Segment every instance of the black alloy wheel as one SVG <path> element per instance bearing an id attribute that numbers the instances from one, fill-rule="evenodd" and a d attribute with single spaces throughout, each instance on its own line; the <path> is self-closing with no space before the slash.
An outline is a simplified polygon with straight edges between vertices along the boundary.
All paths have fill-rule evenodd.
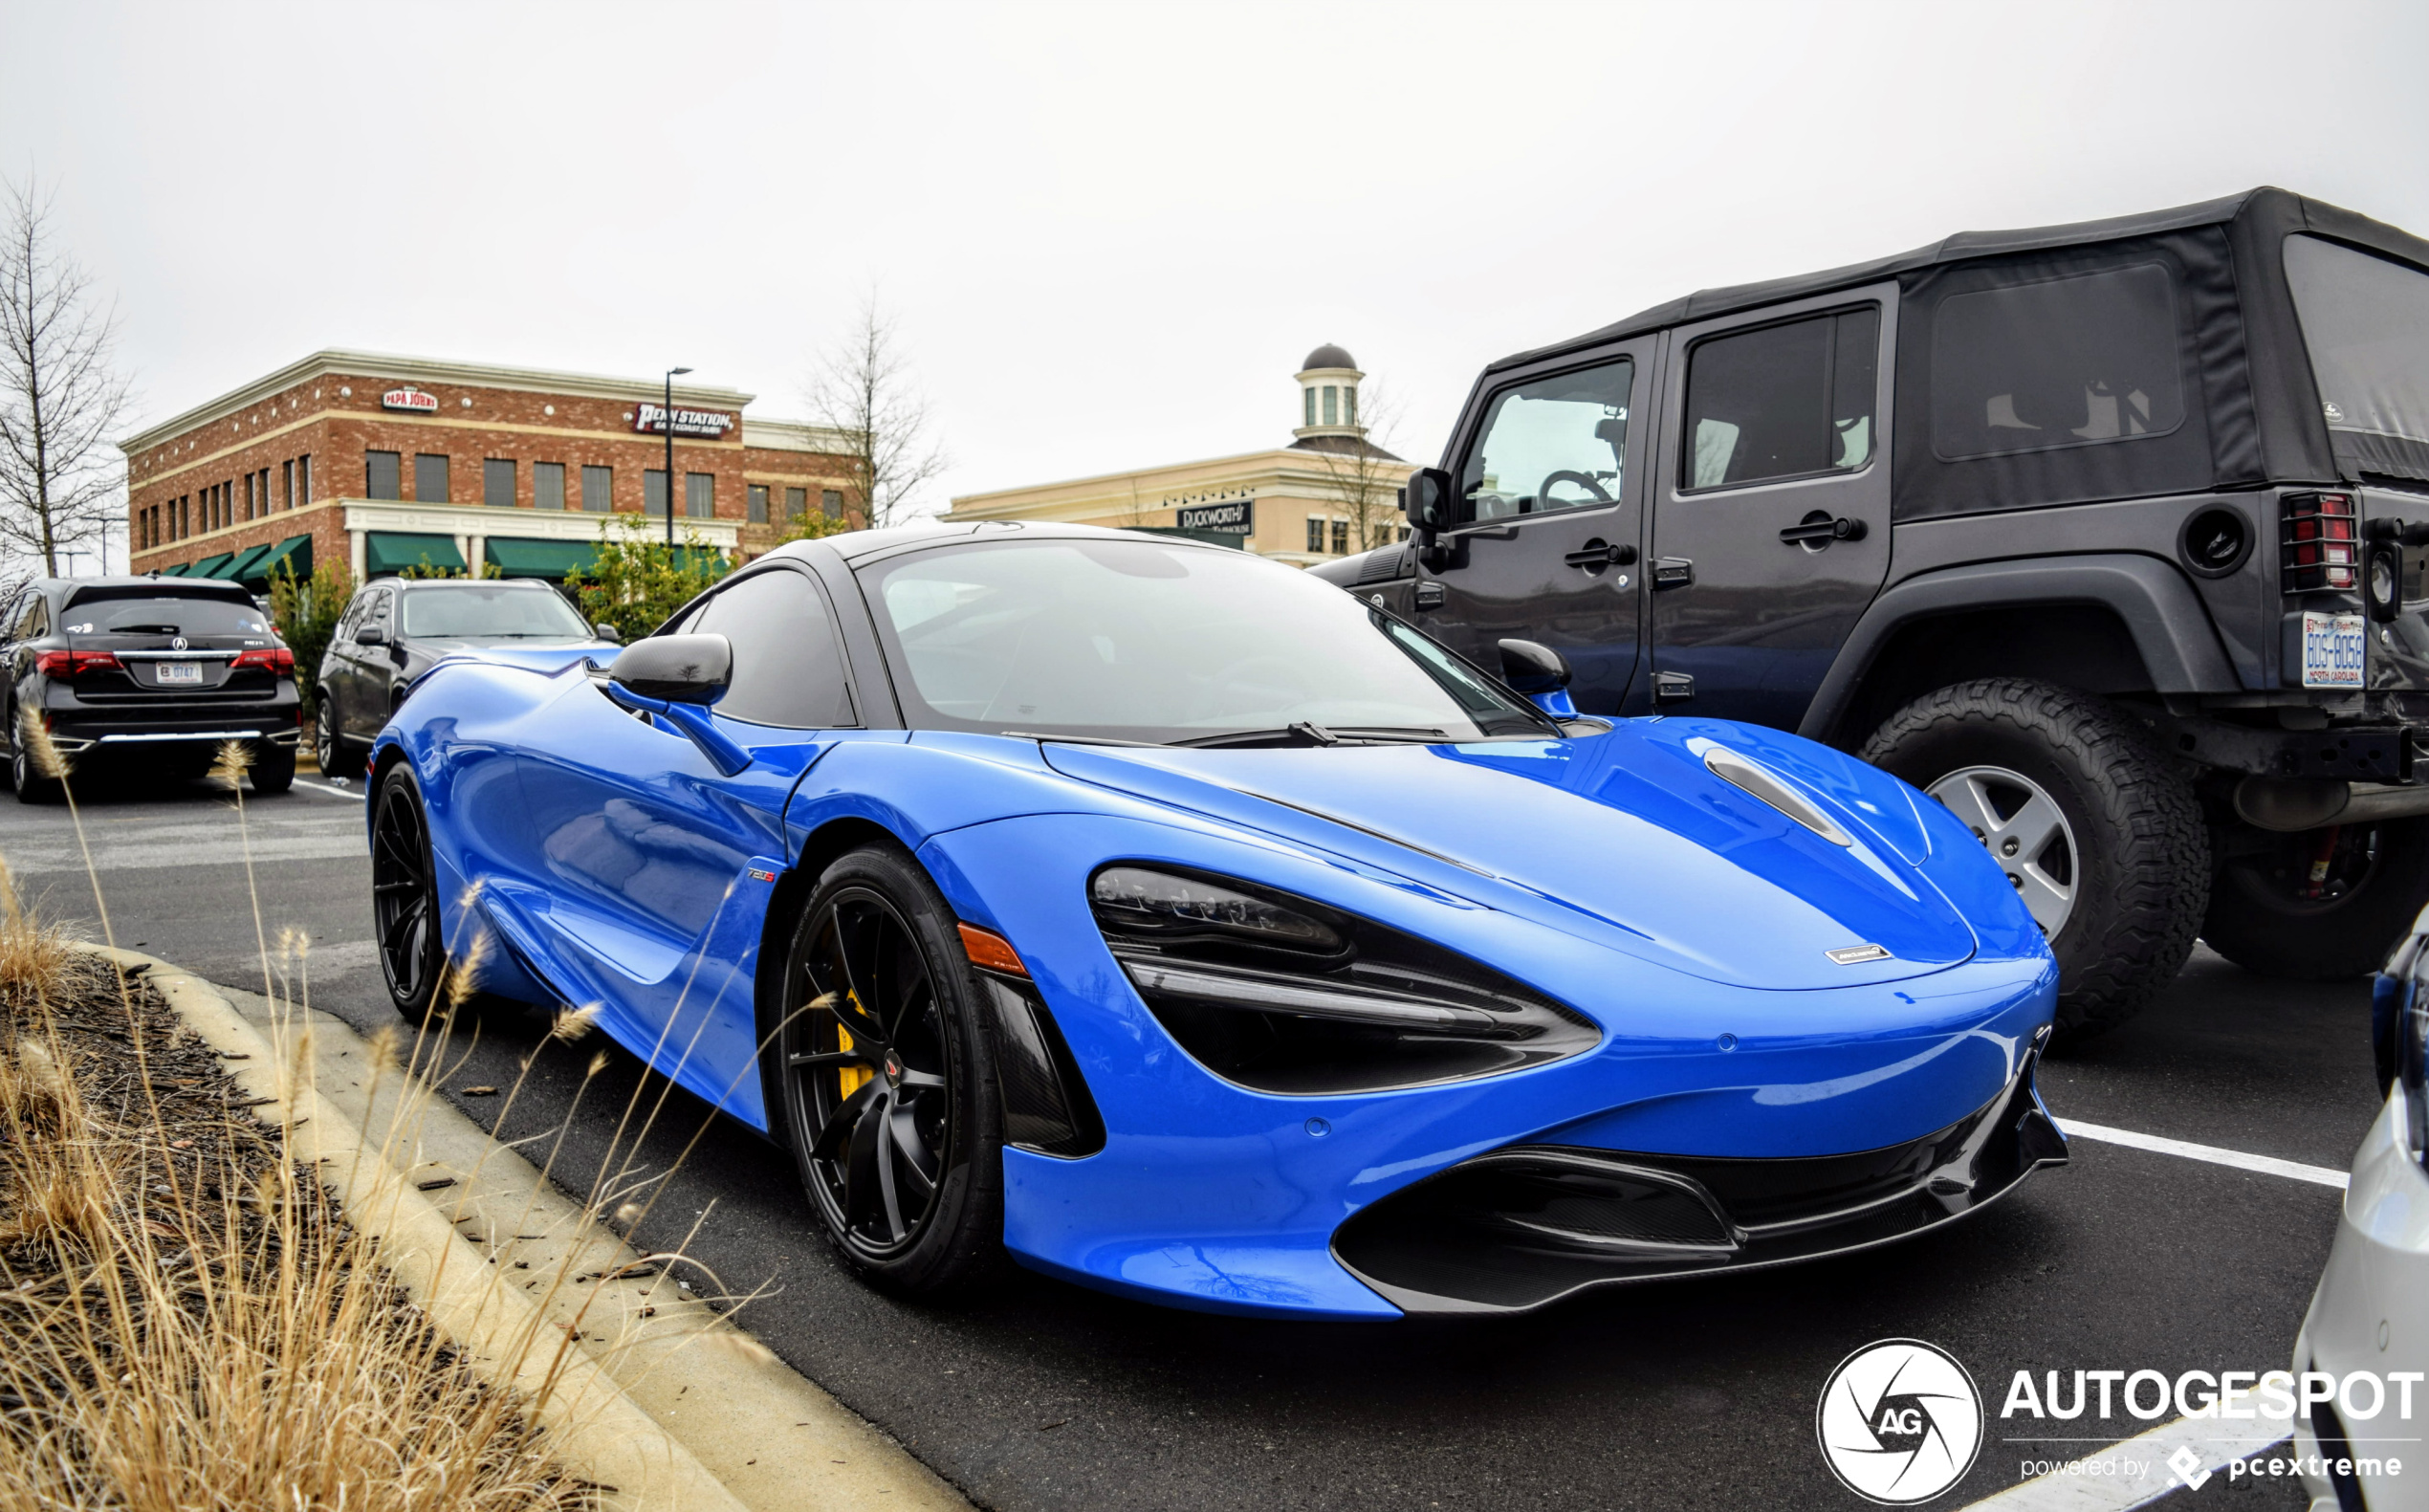
<path id="1" fill-rule="evenodd" d="M 873 847 L 843 856 L 823 876 L 797 930 L 785 977 L 785 1017 L 777 1037 L 785 1132 L 828 1240 L 850 1266 L 875 1284 L 906 1294 L 933 1295 L 961 1287 L 988 1272 L 1001 1247 L 1000 1118 L 977 1013 L 975 986 L 950 909 L 914 861 Z"/>
<path id="2" fill-rule="evenodd" d="M 317 699 L 314 722 L 314 742 L 317 765 L 324 776 L 337 780 L 354 777 L 359 763 L 349 751 L 337 730 L 335 712 L 329 698 L 325 692 Z"/>
<path id="3" fill-rule="evenodd" d="M 394 1007 L 410 1021 L 425 1023 L 438 999 L 444 958 L 435 874 L 423 807 L 408 767 L 401 764 L 390 769 L 379 788 L 372 848 L 373 913 L 379 957 Z"/>
<path id="4" fill-rule="evenodd" d="M 2414 818 L 2281 834 L 2246 830 L 2231 834 L 2210 895 L 2201 937 L 2230 961 L 2264 975 L 2299 980 L 2337 980 L 2367 975 L 2379 968 L 2429 900 L 2429 819 Z"/>

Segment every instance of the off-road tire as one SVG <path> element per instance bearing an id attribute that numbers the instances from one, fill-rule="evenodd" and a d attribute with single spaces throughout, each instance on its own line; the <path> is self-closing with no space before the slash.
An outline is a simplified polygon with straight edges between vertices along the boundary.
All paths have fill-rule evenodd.
<path id="1" fill-rule="evenodd" d="M 2201 937 L 2222 956 L 2259 975 L 2295 980 L 2345 980 L 2377 971 L 2429 900 L 2429 817 L 2380 822 L 2376 826 L 2376 854 L 2363 882 L 2342 897 L 2324 903 L 2301 901 L 2271 885 L 2266 859 L 2255 866 L 2231 857 L 2224 860 L 2211 888 Z M 2283 837 L 2290 849 L 2313 840 L 2319 832 Z"/>
<path id="2" fill-rule="evenodd" d="M 2055 1038 L 2059 1044 L 2082 1042 L 2127 1020 L 2177 975 L 2190 953 L 2202 920 L 2211 872 L 2207 829 L 2188 779 L 2140 723 L 2098 697 L 2039 681 L 1998 677 L 1955 685 L 1920 697 L 1888 719 L 1864 746 L 1862 756 L 1920 788 L 1969 765 L 1996 765 L 2031 778 L 2056 800 L 2075 837 L 2074 906 L 2051 946 L 2061 970 Z"/>
<path id="3" fill-rule="evenodd" d="M 252 761 L 247 773 L 247 778 L 253 792 L 259 796 L 275 796 L 289 791 L 295 778 L 297 757 L 294 745 L 263 740 L 254 745 Z"/>
<path id="4" fill-rule="evenodd" d="M 941 1299 L 967 1294 L 994 1278 L 1003 1265 L 1002 1114 L 981 997 L 951 907 L 911 855 L 882 844 L 848 852 L 827 867 L 794 925 L 778 1000 L 784 1014 L 775 1039 L 779 1090 L 776 1128 L 792 1150 L 820 1232 L 845 1266 L 878 1289 L 908 1297 Z M 884 1019 L 803 1006 L 842 986 L 834 946 L 845 920 L 866 939 L 906 938 L 917 951 L 935 1011 L 907 1029 L 908 1007 L 881 1043 Z M 899 1140 L 924 1140 L 921 1124 L 933 1131 L 937 1171 L 929 1205 L 895 1237 L 889 1231 L 906 1207 L 903 1167 L 896 1163 L 871 1209 L 875 1162 L 911 1158 Z M 839 1056 L 839 1028 L 863 1027 L 852 1050 L 869 1056 L 868 1081 L 845 1091 L 835 1067 L 799 1067 L 800 1055 Z M 909 976 L 902 966 L 868 973 L 861 988 L 881 1007 Z M 940 1093 L 920 1091 L 906 1073 L 912 1069 L 948 1083 Z M 870 1167 L 859 1167 L 856 1128 L 872 1129 Z M 860 1092 L 879 1100 L 874 1120 L 848 1111 Z M 821 1132 L 831 1128 L 849 1133 L 821 1155 Z M 939 1107 L 949 1110 L 941 1131 L 931 1122 Z M 898 993 L 909 1004 L 920 1000 L 916 988 Z"/>

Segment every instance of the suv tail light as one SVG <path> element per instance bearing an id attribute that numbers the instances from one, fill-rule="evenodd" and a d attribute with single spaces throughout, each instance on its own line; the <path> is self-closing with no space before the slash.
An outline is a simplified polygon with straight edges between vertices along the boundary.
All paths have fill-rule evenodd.
<path id="1" fill-rule="evenodd" d="M 88 671 L 121 669 L 121 664 L 114 653 L 106 651 L 51 649 L 38 652 L 34 659 L 35 668 L 43 675 L 55 677 L 73 677 Z"/>
<path id="2" fill-rule="evenodd" d="M 2291 592 L 2352 588 L 2357 584 L 2360 551 L 2358 521 L 2352 495 L 2346 493 L 2291 494 L 2284 499 L 2281 528 L 2281 591 Z"/>
<path id="3" fill-rule="evenodd" d="M 294 654 L 290 648 L 282 646 L 243 650 L 237 655 L 231 665 L 231 669 L 261 668 L 280 674 L 292 674 L 295 665 Z"/>

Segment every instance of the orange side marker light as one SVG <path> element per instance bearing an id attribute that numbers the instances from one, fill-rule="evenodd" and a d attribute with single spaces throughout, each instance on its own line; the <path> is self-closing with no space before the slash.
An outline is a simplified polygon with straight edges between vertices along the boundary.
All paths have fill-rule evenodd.
<path id="1" fill-rule="evenodd" d="M 958 927 L 967 956 L 974 966 L 1026 977 L 1030 974 L 1014 948 L 1002 936 L 962 922 Z"/>

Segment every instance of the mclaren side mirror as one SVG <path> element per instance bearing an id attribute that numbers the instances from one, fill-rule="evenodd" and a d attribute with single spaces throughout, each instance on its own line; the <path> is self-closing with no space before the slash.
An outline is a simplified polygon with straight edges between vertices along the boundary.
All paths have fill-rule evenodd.
<path id="1" fill-rule="evenodd" d="M 1503 681 L 1546 714 L 1561 718 L 1573 718 L 1579 713 L 1566 690 L 1573 676 L 1569 664 L 1559 651 L 1529 640 L 1504 639 L 1498 642 Z"/>
<path id="2" fill-rule="evenodd" d="M 619 627 L 611 623 L 600 622 L 593 626 L 594 635 L 599 639 L 613 644 L 621 644 L 622 639 Z"/>
<path id="3" fill-rule="evenodd" d="M 722 697 L 730 686 L 732 656 L 730 641 L 720 634 L 684 634 L 645 638 L 619 652 L 610 669 L 610 683 L 638 697 L 679 704 L 709 705 Z"/>

